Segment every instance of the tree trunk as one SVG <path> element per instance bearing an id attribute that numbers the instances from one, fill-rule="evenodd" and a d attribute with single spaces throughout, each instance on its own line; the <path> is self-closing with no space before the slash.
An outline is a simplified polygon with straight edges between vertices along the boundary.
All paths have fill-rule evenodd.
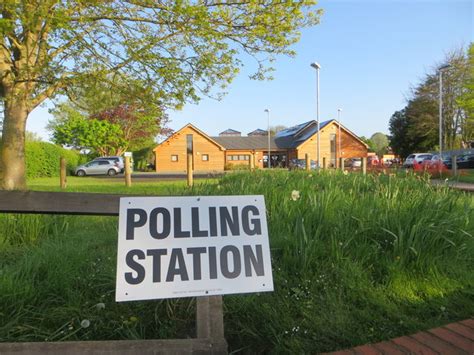
<path id="1" fill-rule="evenodd" d="M 28 115 L 28 110 L 26 102 L 20 99 L 5 100 L 2 142 L 0 149 L 0 189 L 11 190 L 22 190 L 26 189 L 25 148 L 25 138 L 26 122 Z"/>

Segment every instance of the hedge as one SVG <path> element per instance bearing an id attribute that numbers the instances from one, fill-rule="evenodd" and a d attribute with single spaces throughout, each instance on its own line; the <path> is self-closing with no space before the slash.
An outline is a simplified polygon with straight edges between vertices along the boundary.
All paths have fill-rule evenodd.
<path id="1" fill-rule="evenodd" d="M 67 170 L 69 174 L 73 173 L 76 166 L 83 162 L 85 158 L 75 151 L 65 149 L 57 145 L 45 142 L 26 142 L 26 170 L 28 178 L 59 176 L 60 162 L 59 163 L 61 157 L 65 158 L 67 162 Z"/>

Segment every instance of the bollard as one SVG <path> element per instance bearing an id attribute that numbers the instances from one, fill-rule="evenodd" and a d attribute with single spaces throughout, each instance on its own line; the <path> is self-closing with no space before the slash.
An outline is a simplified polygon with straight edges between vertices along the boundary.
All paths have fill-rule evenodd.
<path id="1" fill-rule="evenodd" d="M 305 157 L 305 161 L 306 171 L 310 171 L 311 167 L 309 156 L 306 152 Z"/>
<path id="2" fill-rule="evenodd" d="M 339 166 L 341 171 L 344 171 L 344 158 L 339 158 Z"/>
<path id="3" fill-rule="evenodd" d="M 367 159 L 366 157 L 362 157 L 361 160 L 361 166 L 362 174 L 365 175 L 366 175 L 367 171 Z"/>
<path id="4" fill-rule="evenodd" d="M 131 173 L 130 158 L 129 156 L 125 156 L 125 172 L 124 170 L 125 176 L 125 183 L 126 187 L 131 187 Z"/>
<path id="5" fill-rule="evenodd" d="M 458 156 L 454 155 L 451 157 L 452 161 L 452 174 L 453 176 L 457 176 L 458 175 L 457 162 L 457 157 Z"/>
<path id="6" fill-rule="evenodd" d="M 323 169 L 327 169 L 327 158 L 325 157 L 323 157 L 323 162 L 322 167 Z M 319 166 L 319 161 L 318 164 Z"/>
<path id="7" fill-rule="evenodd" d="M 67 185 L 66 166 L 66 162 L 65 158 L 61 157 L 60 160 L 60 188 L 62 189 L 66 189 Z"/>
<path id="8" fill-rule="evenodd" d="M 192 187 L 193 185 L 193 156 L 192 152 L 188 152 L 187 155 L 187 185 L 188 187 Z"/>

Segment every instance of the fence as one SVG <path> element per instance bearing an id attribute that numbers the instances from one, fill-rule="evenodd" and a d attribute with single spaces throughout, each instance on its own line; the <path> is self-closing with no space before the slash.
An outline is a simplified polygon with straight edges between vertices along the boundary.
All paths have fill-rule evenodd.
<path id="1" fill-rule="evenodd" d="M 159 340 L 109 341 L 50 342 L 12 343 L 0 343 L 0 354 L 66 354 L 70 355 L 81 354 L 117 354 L 121 355 L 130 354 L 223 354 L 227 353 L 227 345 L 224 335 L 222 296 L 196 297 L 196 338 L 190 339 L 163 339 Z M 120 195 L 84 193 L 19 191 L 0 191 L 0 213 L 58 214 L 75 215 L 118 216 Z"/>

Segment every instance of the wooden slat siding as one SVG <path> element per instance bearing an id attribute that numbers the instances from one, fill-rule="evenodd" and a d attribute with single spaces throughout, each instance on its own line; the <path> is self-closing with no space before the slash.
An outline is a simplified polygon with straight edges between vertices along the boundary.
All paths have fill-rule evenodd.
<path id="1" fill-rule="evenodd" d="M 161 173 L 179 172 L 186 173 L 187 169 L 187 160 L 186 162 L 187 147 L 186 134 L 193 134 L 194 166 L 195 173 L 204 172 L 220 172 L 224 171 L 224 149 L 220 147 L 209 138 L 205 136 L 190 126 L 186 126 L 166 141 L 157 146 L 154 150 L 155 154 L 155 164 L 156 172 Z M 178 162 L 171 161 L 171 155 L 178 155 Z M 207 154 L 209 158 L 208 162 L 201 159 L 203 154 Z"/>
<path id="2" fill-rule="evenodd" d="M 192 353 L 207 354 L 227 354 L 227 343 L 224 337 L 224 330 L 222 296 L 196 297 L 196 327 L 197 339 L 138 340 L 134 341 L 104 341 L 66 342 L 54 343 L 50 342 L 40 343 L 0 343 L 0 354 L 66 354 L 70 355 L 81 354 L 170 354 L 188 354 Z M 56 192 L 16 191 L 8 191 L 0 190 L 0 213 L 25 213 L 48 214 L 79 215 L 119 216 L 120 197 L 129 197 L 133 195 Z"/>
<path id="3" fill-rule="evenodd" d="M 367 156 L 367 147 L 353 136 L 342 129 L 341 132 L 341 146 L 343 154 L 342 157 L 347 158 L 359 158 Z M 336 134 L 336 158 L 340 155 L 337 151 L 339 144 L 338 127 L 336 123 L 333 122 L 321 129 L 320 136 L 320 154 L 321 158 L 326 157 L 329 165 L 331 156 L 330 147 L 330 134 Z M 311 160 L 317 160 L 317 133 L 297 147 L 297 159 L 304 159 L 305 154 L 309 154 Z"/>

